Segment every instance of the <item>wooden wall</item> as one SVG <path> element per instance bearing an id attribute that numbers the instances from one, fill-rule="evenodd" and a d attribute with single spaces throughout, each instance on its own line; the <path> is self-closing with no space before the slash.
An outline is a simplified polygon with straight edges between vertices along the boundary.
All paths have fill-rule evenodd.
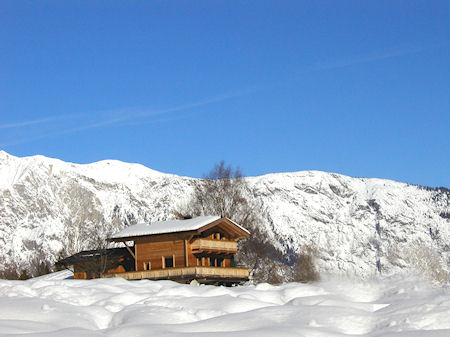
<path id="1" fill-rule="evenodd" d="M 200 265 L 209 266 L 208 256 L 214 256 L 214 253 L 198 255 L 198 254 L 194 255 L 191 249 L 189 241 L 192 237 L 192 235 L 181 234 L 168 234 L 168 235 L 148 237 L 144 238 L 137 238 L 135 242 L 136 268 L 137 271 L 143 271 L 147 268 L 152 270 L 165 268 L 163 259 L 167 257 L 174 257 L 174 267 L 186 267 L 185 254 L 185 249 L 188 257 L 188 266 L 198 266 Z M 216 255 L 224 259 L 223 267 L 231 267 L 231 255 L 223 255 Z M 213 239 L 216 231 L 206 236 L 209 239 Z M 227 233 L 221 233 L 222 235 L 221 240 L 227 240 L 224 236 Z M 205 258 L 201 261 L 202 256 Z"/>
<path id="2" fill-rule="evenodd" d="M 163 269 L 163 258 L 168 257 L 174 257 L 174 267 L 184 267 L 185 265 L 184 240 L 176 240 L 161 242 L 144 242 L 147 240 L 141 240 L 141 242 L 136 242 L 135 247 L 135 251 L 137 262 L 137 270 L 140 271 L 146 270 L 144 268 L 144 263 L 151 263 L 151 269 Z"/>
<path id="3" fill-rule="evenodd" d="M 215 255 L 213 251 L 202 255 L 198 254 L 194 255 L 191 249 L 189 241 L 199 238 L 203 238 L 213 240 L 219 240 L 236 241 L 236 234 L 228 227 L 219 223 L 201 233 L 191 232 L 175 233 L 155 235 L 144 237 L 139 237 L 133 238 L 135 243 L 136 271 L 153 270 L 165 268 L 164 263 L 164 258 L 174 258 L 174 267 L 186 267 L 186 254 L 187 256 L 187 266 L 209 266 L 208 256 L 213 256 L 223 258 L 223 267 L 231 267 L 232 254 L 223 254 Z M 203 256 L 203 261 L 197 260 Z"/>

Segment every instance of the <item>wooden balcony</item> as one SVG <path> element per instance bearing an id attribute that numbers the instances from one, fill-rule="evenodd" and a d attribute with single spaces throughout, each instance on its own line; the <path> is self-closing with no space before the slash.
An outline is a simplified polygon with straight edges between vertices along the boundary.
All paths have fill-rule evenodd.
<path id="1" fill-rule="evenodd" d="M 192 252 L 195 253 L 205 252 L 218 253 L 222 253 L 237 254 L 237 242 L 235 241 L 216 240 L 204 239 L 196 239 L 191 245 Z"/>
<path id="2" fill-rule="evenodd" d="M 190 281 L 195 279 L 201 283 L 234 283 L 242 282 L 248 280 L 249 274 L 248 269 L 244 268 L 235 268 L 213 267 L 196 266 L 194 267 L 188 267 L 170 268 L 145 271 L 138 271 L 118 273 L 110 273 L 102 275 L 103 278 L 121 277 L 127 280 L 138 280 L 142 279 L 159 280 Z"/>

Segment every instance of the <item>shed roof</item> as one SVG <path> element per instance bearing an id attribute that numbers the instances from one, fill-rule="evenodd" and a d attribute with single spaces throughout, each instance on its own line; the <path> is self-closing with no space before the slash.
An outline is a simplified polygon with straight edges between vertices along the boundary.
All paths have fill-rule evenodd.
<path id="1" fill-rule="evenodd" d="M 200 216 L 192 219 L 176 220 L 160 221 L 152 223 L 141 223 L 130 226 L 115 234 L 110 237 L 110 240 L 150 235 L 173 233 L 179 232 L 194 231 L 198 230 L 221 218 L 218 216 Z M 249 231 L 231 220 L 227 219 L 239 228 L 249 234 Z"/>
<path id="2" fill-rule="evenodd" d="M 119 248 L 100 249 L 96 250 L 82 251 L 73 255 L 63 259 L 56 262 L 55 265 L 72 265 L 76 263 L 91 261 L 95 261 L 99 259 L 103 256 L 109 259 L 117 259 L 122 257 L 129 258 L 130 255 L 126 248 L 118 247 Z M 130 248 L 134 249 L 133 247 Z"/>

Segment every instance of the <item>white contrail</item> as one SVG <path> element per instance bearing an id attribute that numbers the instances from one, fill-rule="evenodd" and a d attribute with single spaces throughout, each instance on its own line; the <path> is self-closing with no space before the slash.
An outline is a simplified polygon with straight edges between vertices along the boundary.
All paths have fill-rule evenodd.
<path id="1" fill-rule="evenodd" d="M 399 46 L 394 49 L 381 51 L 377 51 L 370 53 L 359 55 L 345 59 L 339 59 L 333 60 L 326 62 L 318 63 L 314 65 L 307 69 L 308 72 L 312 71 L 316 71 L 341 68 L 355 65 L 359 64 L 363 64 L 373 62 L 380 60 L 394 58 L 400 56 L 409 55 L 419 53 L 423 51 L 433 49 L 437 49 L 443 47 L 448 47 L 450 43 L 447 41 L 442 41 L 438 43 L 421 46 Z"/>
<path id="2" fill-rule="evenodd" d="M 55 122 L 55 121 L 68 119 L 77 117 L 77 115 L 62 115 L 60 116 L 52 116 L 40 119 L 30 120 L 26 121 L 16 122 L 4 124 L 0 124 L 0 129 L 8 129 L 24 127 L 40 124 Z"/>
<path id="3" fill-rule="evenodd" d="M 48 133 L 44 135 L 38 135 L 34 137 L 24 138 L 11 142 L 0 144 L 0 147 L 4 147 L 11 146 L 48 138 L 77 132 L 92 129 L 110 126 L 128 122 L 129 125 L 138 124 L 137 119 L 141 122 L 149 123 L 144 119 L 147 117 L 162 115 L 187 110 L 194 108 L 211 104 L 243 95 L 256 90 L 249 88 L 235 92 L 219 95 L 207 98 L 194 102 L 175 106 L 164 109 L 154 110 L 143 108 L 138 108 L 134 107 L 111 110 L 105 110 L 94 112 L 87 114 L 82 114 L 72 115 L 72 117 L 90 116 L 94 115 L 103 114 L 115 115 L 113 118 L 104 118 L 94 122 L 85 124 L 77 127 L 65 129 L 58 132 Z M 43 119 L 31 121 L 27 121 L 3 125 L 3 128 L 23 127 L 38 124 L 53 122 L 57 120 L 66 118 L 67 116 L 51 117 Z M 173 116 L 170 120 L 176 119 Z"/>
<path id="4" fill-rule="evenodd" d="M 97 121 L 89 123 L 57 132 L 36 136 L 32 138 L 22 139 L 12 143 L 0 144 L 1 147 L 25 143 L 32 141 L 76 132 L 91 129 L 112 126 L 122 123 L 129 125 L 154 122 L 144 119 L 149 117 L 174 113 L 223 101 L 248 94 L 254 92 L 265 90 L 280 85 L 286 85 L 293 81 L 301 75 L 314 72 L 342 68 L 400 56 L 418 53 L 427 50 L 450 46 L 448 41 L 442 41 L 439 43 L 422 46 L 401 46 L 396 49 L 385 51 L 379 51 L 348 58 L 346 59 L 336 59 L 325 62 L 316 63 L 297 72 L 293 72 L 293 77 L 268 84 L 257 85 L 249 87 L 233 92 L 210 97 L 194 102 L 179 105 L 163 109 L 156 110 L 134 107 L 112 110 L 105 110 L 81 114 L 54 116 L 40 119 L 18 122 L 14 123 L 0 124 L 0 129 L 8 129 L 26 127 L 41 124 L 49 124 L 61 120 L 92 116 L 97 117 Z M 114 115 L 114 117 L 105 118 L 98 118 L 100 114 Z M 169 116 L 170 120 L 183 117 Z"/>

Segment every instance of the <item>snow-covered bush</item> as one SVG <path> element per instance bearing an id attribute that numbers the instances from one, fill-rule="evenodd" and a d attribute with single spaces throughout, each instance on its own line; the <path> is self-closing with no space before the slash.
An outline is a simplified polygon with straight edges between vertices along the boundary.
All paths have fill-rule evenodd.
<path id="1" fill-rule="evenodd" d="M 444 284 L 450 283 L 450 271 L 444 268 L 445 263 L 440 256 L 436 250 L 429 246 L 423 244 L 419 244 L 410 248 L 405 250 L 405 257 L 414 271 L 428 279 Z"/>

